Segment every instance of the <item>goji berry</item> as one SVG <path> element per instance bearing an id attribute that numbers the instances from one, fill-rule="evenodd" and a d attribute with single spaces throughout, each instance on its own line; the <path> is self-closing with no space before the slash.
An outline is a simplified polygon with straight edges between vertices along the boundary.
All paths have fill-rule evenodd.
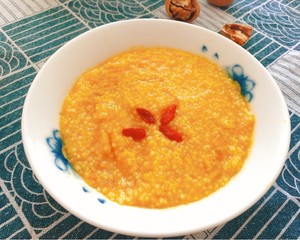
<path id="1" fill-rule="evenodd" d="M 160 125 L 159 129 L 161 133 L 162 132 L 168 139 L 178 142 L 184 141 L 183 140 L 183 139 L 182 135 L 175 130 L 166 125 Z"/>
<path id="2" fill-rule="evenodd" d="M 162 125 L 166 125 L 174 119 L 177 106 L 178 105 L 173 104 L 171 105 L 166 109 L 162 115 L 161 119 L 160 120 L 160 121 Z"/>
<path id="3" fill-rule="evenodd" d="M 134 141 L 138 141 L 137 142 L 142 140 L 142 139 L 146 137 L 146 133 L 145 129 L 141 128 L 127 128 L 122 130 L 122 134 L 127 137 L 131 137 Z"/>
<path id="4" fill-rule="evenodd" d="M 144 122 L 151 124 L 154 124 L 156 122 L 154 117 L 152 113 L 149 111 L 145 109 L 141 108 L 136 108 L 136 110 L 138 114 Z"/>

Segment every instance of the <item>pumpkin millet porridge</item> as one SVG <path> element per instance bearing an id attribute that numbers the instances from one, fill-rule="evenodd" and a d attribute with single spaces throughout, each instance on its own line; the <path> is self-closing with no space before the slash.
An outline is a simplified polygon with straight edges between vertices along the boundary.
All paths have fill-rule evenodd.
<path id="1" fill-rule="evenodd" d="M 60 130 L 64 145 L 63 150 L 64 154 L 79 175 L 91 186 L 113 201 L 126 205 L 150 208 L 166 208 L 196 201 L 210 194 L 226 184 L 241 168 L 251 148 L 255 119 L 247 102 L 241 94 L 239 85 L 234 81 L 216 64 L 205 57 L 174 49 L 156 47 L 142 48 L 132 49 L 112 57 L 84 73 L 76 82 L 65 100 L 61 111 Z"/>

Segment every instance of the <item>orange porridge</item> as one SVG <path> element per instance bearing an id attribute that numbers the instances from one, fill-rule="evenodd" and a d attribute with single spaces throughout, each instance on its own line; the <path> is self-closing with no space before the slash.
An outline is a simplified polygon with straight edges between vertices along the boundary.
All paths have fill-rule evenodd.
<path id="1" fill-rule="evenodd" d="M 84 73 L 76 82 L 65 100 L 61 111 L 60 128 L 63 144 L 63 152 L 79 175 L 91 186 L 111 200 L 122 204 L 150 208 L 166 208 L 196 201 L 210 194 L 226 184 L 241 168 L 251 148 L 255 120 L 247 102 L 240 93 L 240 87 L 215 63 L 202 56 L 175 49 L 155 47 L 151 48 L 134 48 L 113 57 Z"/>

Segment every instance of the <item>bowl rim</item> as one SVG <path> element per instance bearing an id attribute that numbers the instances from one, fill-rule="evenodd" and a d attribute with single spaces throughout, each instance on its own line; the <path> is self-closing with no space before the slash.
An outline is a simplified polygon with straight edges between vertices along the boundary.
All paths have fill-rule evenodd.
<path id="1" fill-rule="evenodd" d="M 185 230 L 177 229 L 170 231 L 164 228 L 164 231 L 152 232 L 152 230 L 145 232 L 141 231 L 138 229 L 121 229 L 116 226 L 104 225 L 106 224 L 96 222 L 76 211 L 60 198 L 53 189 L 48 186 L 47 182 L 40 174 L 34 163 L 33 157 L 30 150 L 29 141 L 27 137 L 29 133 L 26 120 L 29 113 L 28 109 L 31 100 L 31 96 L 35 89 L 36 84 L 38 81 L 42 81 L 40 77 L 44 72 L 48 65 L 51 65 L 57 55 L 58 55 L 70 46 L 77 40 L 85 37 L 93 32 L 115 25 L 124 25 L 137 22 L 142 23 L 158 22 L 176 25 L 184 25 L 188 27 L 204 31 L 222 38 L 230 44 L 235 45 L 233 42 L 217 33 L 205 28 L 187 23 L 175 21 L 167 19 L 153 19 L 135 19 L 123 20 L 103 25 L 87 31 L 74 38 L 61 47 L 52 55 L 50 57 L 44 65 L 38 72 L 33 81 L 27 94 L 23 107 L 21 125 L 21 131 L 24 149 L 28 161 L 34 173 L 41 184 L 46 190 L 60 205 L 79 218 L 95 226 L 114 232 L 133 236 L 156 237 L 170 237 L 191 234 L 211 228 L 224 223 L 236 217 L 247 210 L 263 196 L 273 184 L 280 173 L 284 164 L 289 149 L 290 137 L 290 122 L 289 120 L 285 128 L 285 132 L 284 145 L 280 153 L 281 164 L 279 165 L 274 173 L 273 177 L 268 184 L 268 188 L 261 189 L 260 193 L 253 197 L 251 201 L 243 205 L 243 207 L 232 213 L 224 219 L 223 218 L 211 225 L 187 228 Z M 277 92 L 277 95 L 282 103 L 281 107 L 285 108 L 285 115 L 283 118 L 290 120 L 287 107 L 284 98 L 280 89 L 276 82 L 271 75 L 259 61 L 245 49 L 241 48 L 240 50 L 248 57 L 252 58 L 255 61 L 266 71 L 266 73 L 272 81 Z"/>

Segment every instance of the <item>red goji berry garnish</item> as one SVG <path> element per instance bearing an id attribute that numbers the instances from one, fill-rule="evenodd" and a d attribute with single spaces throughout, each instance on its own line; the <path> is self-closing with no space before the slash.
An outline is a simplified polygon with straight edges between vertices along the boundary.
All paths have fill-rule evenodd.
<path id="1" fill-rule="evenodd" d="M 171 105 L 166 109 L 162 115 L 161 119 L 160 120 L 160 121 L 162 125 L 166 125 L 174 119 L 177 106 L 178 105 L 173 104 Z"/>
<path id="2" fill-rule="evenodd" d="M 141 128 L 127 128 L 122 130 L 122 134 L 127 137 L 131 137 L 134 141 L 138 141 L 137 142 L 142 140 L 142 139 L 146 137 L 146 133 L 145 129 Z"/>
<path id="3" fill-rule="evenodd" d="M 178 142 L 184 141 L 183 140 L 183 139 L 182 135 L 175 130 L 166 125 L 160 125 L 159 129 L 161 133 L 162 132 L 168 139 Z"/>
<path id="4" fill-rule="evenodd" d="M 154 124 L 155 123 L 155 119 L 152 113 L 149 111 L 145 109 L 141 108 L 136 108 L 136 110 L 138 114 L 144 122 L 151 124 Z"/>

